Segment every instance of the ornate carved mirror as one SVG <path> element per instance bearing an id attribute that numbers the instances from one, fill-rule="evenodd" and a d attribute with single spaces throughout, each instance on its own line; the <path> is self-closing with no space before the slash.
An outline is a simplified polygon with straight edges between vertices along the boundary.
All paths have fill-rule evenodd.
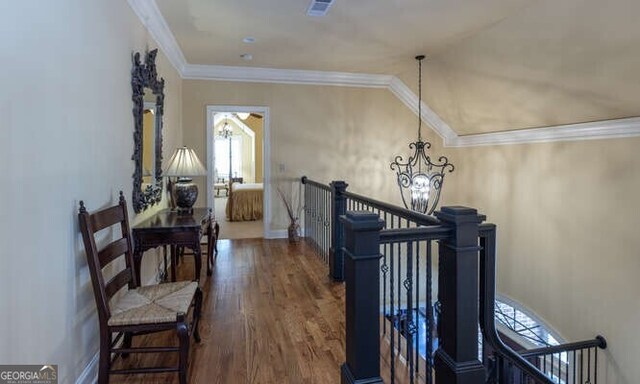
<path id="1" fill-rule="evenodd" d="M 140 60 L 140 53 L 135 53 L 133 57 L 132 77 L 134 129 L 134 152 L 132 158 L 135 164 L 135 170 L 133 176 L 133 185 L 132 202 L 135 212 L 138 213 L 161 201 L 163 185 L 162 174 L 162 137 L 164 94 L 164 79 L 158 77 L 155 63 L 157 49 L 146 53 L 144 64 Z"/>

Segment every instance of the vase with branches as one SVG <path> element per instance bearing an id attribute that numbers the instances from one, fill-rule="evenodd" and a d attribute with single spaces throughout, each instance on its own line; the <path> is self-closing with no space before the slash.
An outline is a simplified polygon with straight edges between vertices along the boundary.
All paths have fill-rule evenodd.
<path id="1" fill-rule="evenodd" d="M 280 186 L 277 189 L 280 196 L 286 208 L 289 217 L 290 223 L 288 227 L 288 238 L 290 242 L 295 243 L 299 242 L 300 236 L 300 228 L 299 221 L 301 213 L 303 208 L 299 197 L 296 201 L 292 195 L 290 196 L 284 193 Z"/>

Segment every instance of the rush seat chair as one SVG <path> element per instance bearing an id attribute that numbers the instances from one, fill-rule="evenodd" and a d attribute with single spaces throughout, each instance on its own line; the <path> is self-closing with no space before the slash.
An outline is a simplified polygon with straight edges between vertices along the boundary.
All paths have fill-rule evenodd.
<path id="1" fill-rule="evenodd" d="M 110 374 L 126 374 L 172 372 L 178 372 L 179 383 L 187 384 L 187 369 L 191 334 L 199 342 L 198 324 L 202 305 L 202 294 L 197 282 L 185 281 L 145 286 L 141 287 L 133 270 L 132 244 L 126 204 L 123 194 L 120 192 L 119 204 L 90 214 L 81 200 L 79 211 L 79 222 L 90 272 L 99 320 L 100 344 L 98 384 L 108 384 Z M 146 367 L 112 370 L 113 363 L 118 357 L 125 358 L 131 353 L 179 353 L 178 366 L 170 367 Z M 139 335 L 160 332 L 174 329 L 179 346 L 145 347 L 132 347 L 132 337 Z M 98 249 L 97 241 L 116 237 L 117 232 L 119 238 Z M 104 232 L 96 237 L 97 233 L 110 228 L 113 233 L 105 236 Z"/>

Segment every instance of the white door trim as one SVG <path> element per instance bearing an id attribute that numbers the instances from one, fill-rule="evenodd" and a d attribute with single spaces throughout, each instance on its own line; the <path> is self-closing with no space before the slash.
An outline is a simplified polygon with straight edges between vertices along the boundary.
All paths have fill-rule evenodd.
<path id="1" fill-rule="evenodd" d="M 213 163 L 214 155 L 214 147 L 213 142 L 214 138 L 213 125 L 213 113 L 247 112 L 259 113 L 263 115 L 263 183 L 264 187 L 263 210 L 264 238 L 273 238 L 270 230 L 272 217 L 271 212 L 271 208 L 270 157 L 270 108 L 265 106 L 240 106 L 218 105 L 206 105 L 206 128 L 205 126 L 207 141 L 207 204 L 210 208 L 214 206 L 212 185 L 215 179 Z"/>

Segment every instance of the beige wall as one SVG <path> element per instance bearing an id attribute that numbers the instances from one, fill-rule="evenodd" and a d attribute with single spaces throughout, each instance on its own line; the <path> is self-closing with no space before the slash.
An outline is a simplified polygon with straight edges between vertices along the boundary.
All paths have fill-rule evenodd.
<path id="1" fill-rule="evenodd" d="M 247 126 L 253 130 L 255 134 L 255 182 L 260 183 L 263 181 L 263 119 L 259 119 L 252 116 L 249 116 L 244 122 Z"/>
<path id="2" fill-rule="evenodd" d="M 640 367 L 637 363 L 640 344 L 637 327 L 640 322 L 640 259 L 637 254 L 640 247 L 640 203 L 638 199 L 640 187 L 640 138 L 465 148 L 447 151 L 456 158 L 456 170 L 446 185 L 445 203 L 457 203 L 476 207 L 488 216 L 488 221 L 496 223 L 498 230 L 498 291 L 524 304 L 554 327 L 570 342 L 594 337 L 598 333 L 604 335 L 610 344 L 606 354 L 613 359 L 605 370 L 608 383 L 637 383 L 640 376 Z"/>
<path id="3" fill-rule="evenodd" d="M 197 80 L 184 80 L 183 85 L 183 120 L 185 145 L 193 147 L 201 158 L 206 158 L 206 146 L 205 119 L 207 105 L 239 105 L 266 106 L 270 108 L 270 130 L 271 152 L 270 163 L 271 179 L 264 182 L 274 185 L 284 179 L 298 178 L 303 175 L 326 183 L 337 178 L 347 180 L 351 185 L 351 190 L 367 194 L 383 200 L 399 203 L 393 174 L 389 168 L 394 153 L 407 151 L 407 143 L 414 138 L 417 123 L 414 115 L 387 90 L 320 86 L 238 83 Z M 286 212 L 276 193 L 272 193 L 271 200 L 273 215 L 268 220 L 274 230 L 285 229 L 288 224 Z M 206 204 L 206 195 L 200 194 L 197 204 L 202 206 Z M 199 188 L 204 189 L 204 178 L 201 178 Z"/>
<path id="4" fill-rule="evenodd" d="M 133 150 L 133 123 L 130 79 L 132 52 L 155 47 L 135 15 L 125 1 L 97 0 L 93 1 L 63 0 L 52 2 L 27 0 L 16 2 L 4 2 L 0 7 L 1 40 L 3 69 L 0 73 L 0 159 L 5 166 L 0 224 L 2 251 L 0 274 L 0 358 L 1 364 L 59 364 L 61 383 L 74 383 L 98 350 L 98 322 L 89 274 L 77 223 L 77 205 L 82 198 L 91 211 L 115 203 L 119 189 L 130 199 L 134 166 L 131 157 Z M 164 155 L 166 160 L 174 147 L 181 144 L 181 79 L 161 53 L 158 58 L 158 71 L 166 80 Z M 147 255 L 143 268 L 143 282 L 153 278 L 155 257 Z M 157 208 L 136 216 L 130 206 L 130 216 L 134 223 L 152 214 Z"/>

